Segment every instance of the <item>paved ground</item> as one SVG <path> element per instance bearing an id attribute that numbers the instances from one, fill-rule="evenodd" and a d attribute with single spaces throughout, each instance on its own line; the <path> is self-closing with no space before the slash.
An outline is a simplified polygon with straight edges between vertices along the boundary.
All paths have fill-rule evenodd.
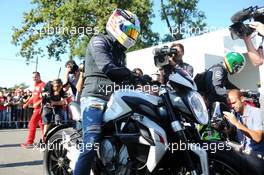
<path id="1" fill-rule="evenodd" d="M 33 149 L 24 149 L 20 147 L 20 144 L 24 142 L 26 138 L 28 131 L 27 129 L 7 129 L 5 130 L 0 130 L 0 175 L 41 175 L 43 174 L 43 170 L 42 163 L 43 153 L 35 148 Z M 39 141 L 40 137 L 40 130 L 38 130 L 37 133 L 35 141 Z"/>

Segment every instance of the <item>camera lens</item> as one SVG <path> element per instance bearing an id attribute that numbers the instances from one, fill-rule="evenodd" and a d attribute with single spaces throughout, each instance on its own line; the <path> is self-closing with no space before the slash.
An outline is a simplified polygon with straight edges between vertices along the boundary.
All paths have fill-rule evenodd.
<path id="1" fill-rule="evenodd" d="M 163 57 L 159 57 L 158 60 L 161 64 L 162 63 L 165 61 L 165 58 Z"/>

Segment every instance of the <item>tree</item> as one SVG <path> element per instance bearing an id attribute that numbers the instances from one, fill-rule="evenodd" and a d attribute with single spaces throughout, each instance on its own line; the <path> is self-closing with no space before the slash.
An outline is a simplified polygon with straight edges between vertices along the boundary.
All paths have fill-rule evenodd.
<path id="1" fill-rule="evenodd" d="M 161 0 L 161 16 L 162 20 L 165 20 L 168 27 L 168 29 L 170 33 L 166 35 L 165 36 L 161 41 L 165 42 L 182 39 L 185 37 L 194 35 L 198 35 L 203 33 L 203 29 L 206 27 L 206 23 L 204 21 L 205 17 L 204 12 L 198 10 L 197 8 L 198 0 L 167 0 L 165 5 L 164 0 Z"/>
<path id="2" fill-rule="evenodd" d="M 23 26 L 20 28 L 14 28 L 14 32 L 12 38 L 12 43 L 20 47 L 20 55 L 28 60 L 33 59 L 34 56 L 39 55 L 43 57 L 47 52 L 49 58 L 54 57 L 59 61 L 61 55 L 69 51 L 71 59 L 73 56 L 82 57 L 85 55 L 85 50 L 88 43 L 93 34 L 101 33 L 105 33 L 105 26 L 108 18 L 115 8 L 127 9 L 137 14 L 141 22 L 141 34 L 137 43 L 133 49 L 138 49 L 150 46 L 158 43 L 159 39 L 159 35 L 157 33 L 153 33 L 150 29 L 152 23 L 150 18 L 154 17 L 152 10 L 152 2 L 148 0 L 73 0 L 32 0 L 31 2 L 34 8 L 24 14 L 23 21 Z M 46 49 L 41 47 L 42 45 L 46 45 Z"/>
<path id="3" fill-rule="evenodd" d="M 24 83 L 19 83 L 21 84 L 16 84 L 12 87 L 9 89 L 15 89 L 13 90 L 18 89 L 27 89 L 29 86 Z"/>

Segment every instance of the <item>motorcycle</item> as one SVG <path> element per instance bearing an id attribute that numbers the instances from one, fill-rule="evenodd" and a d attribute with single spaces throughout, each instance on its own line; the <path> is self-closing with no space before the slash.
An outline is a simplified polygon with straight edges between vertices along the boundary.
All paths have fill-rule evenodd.
<path id="1" fill-rule="evenodd" d="M 103 118 L 104 124 L 102 128 L 102 133 L 103 137 L 100 143 L 100 147 L 97 151 L 97 156 L 93 170 L 97 174 L 190 174 L 245 174 L 258 173 L 253 167 L 236 152 L 222 142 L 208 142 L 202 141 L 198 131 L 195 127 L 196 123 L 204 125 L 208 123 L 208 114 L 207 109 L 202 97 L 197 91 L 196 85 L 190 76 L 184 71 L 180 69 L 176 69 L 174 73 L 169 76 L 169 81 L 166 86 L 161 87 L 159 91 L 159 97 L 135 90 L 127 92 L 121 90 L 113 93 L 107 105 Z M 224 149 L 212 152 L 203 148 L 203 145 L 210 146 L 214 145 L 217 146 L 222 145 Z M 181 145 L 185 145 L 185 149 L 180 148 Z"/>
<path id="2" fill-rule="evenodd" d="M 180 69 L 176 69 L 174 73 L 169 76 L 169 80 L 166 86 L 160 86 L 158 96 L 149 94 L 138 90 L 117 90 L 112 94 L 108 103 L 104 110 L 102 132 L 102 136 L 97 151 L 97 155 L 93 163 L 91 173 L 96 174 L 114 174 L 118 175 L 137 174 L 141 175 L 148 174 L 201 174 L 205 175 L 214 174 L 232 175 L 263 174 L 259 169 L 255 169 L 252 163 L 225 143 L 220 141 L 203 141 L 196 127 L 197 124 L 207 125 L 209 118 L 206 106 L 202 97 L 197 91 L 196 85 L 190 76 L 184 71 Z M 81 133 L 67 128 L 56 132 L 49 140 L 59 144 L 57 152 L 47 152 L 44 157 L 49 174 L 71 174 L 74 168 L 79 152 L 78 146 L 81 141 Z M 76 110 L 79 116 L 80 110 Z"/>

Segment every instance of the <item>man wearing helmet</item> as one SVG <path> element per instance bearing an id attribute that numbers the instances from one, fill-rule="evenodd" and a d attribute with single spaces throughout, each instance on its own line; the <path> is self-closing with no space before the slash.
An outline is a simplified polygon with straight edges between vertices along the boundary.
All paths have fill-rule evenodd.
<path id="1" fill-rule="evenodd" d="M 216 101 L 218 101 L 226 103 L 226 96 L 230 88 L 231 89 L 238 89 L 236 86 L 231 83 L 228 79 L 228 74 L 236 74 L 240 72 L 243 68 L 245 64 L 245 59 L 243 55 L 239 53 L 234 52 L 230 52 L 224 57 L 224 60 L 223 64 L 217 64 L 209 68 L 205 75 L 205 88 L 207 88 L 203 91 L 206 92 L 208 99 L 209 105 Z"/>
<path id="2" fill-rule="evenodd" d="M 83 130 L 83 146 L 74 171 L 74 175 L 85 175 L 89 174 L 91 167 L 91 163 L 93 160 L 96 153 L 97 143 L 100 136 L 100 132 L 104 107 L 111 94 L 109 91 L 113 90 L 114 83 L 119 83 L 132 77 L 131 71 L 125 67 L 125 51 L 134 45 L 138 37 L 140 30 L 140 23 L 136 15 L 126 10 L 116 9 L 110 17 L 106 26 L 107 35 L 102 35 L 100 34 L 92 37 L 88 45 L 85 61 L 85 66 L 84 79 L 85 77 L 83 92 L 82 90 L 81 106 Z M 92 145 L 92 147 L 87 148 L 87 145 Z"/>

